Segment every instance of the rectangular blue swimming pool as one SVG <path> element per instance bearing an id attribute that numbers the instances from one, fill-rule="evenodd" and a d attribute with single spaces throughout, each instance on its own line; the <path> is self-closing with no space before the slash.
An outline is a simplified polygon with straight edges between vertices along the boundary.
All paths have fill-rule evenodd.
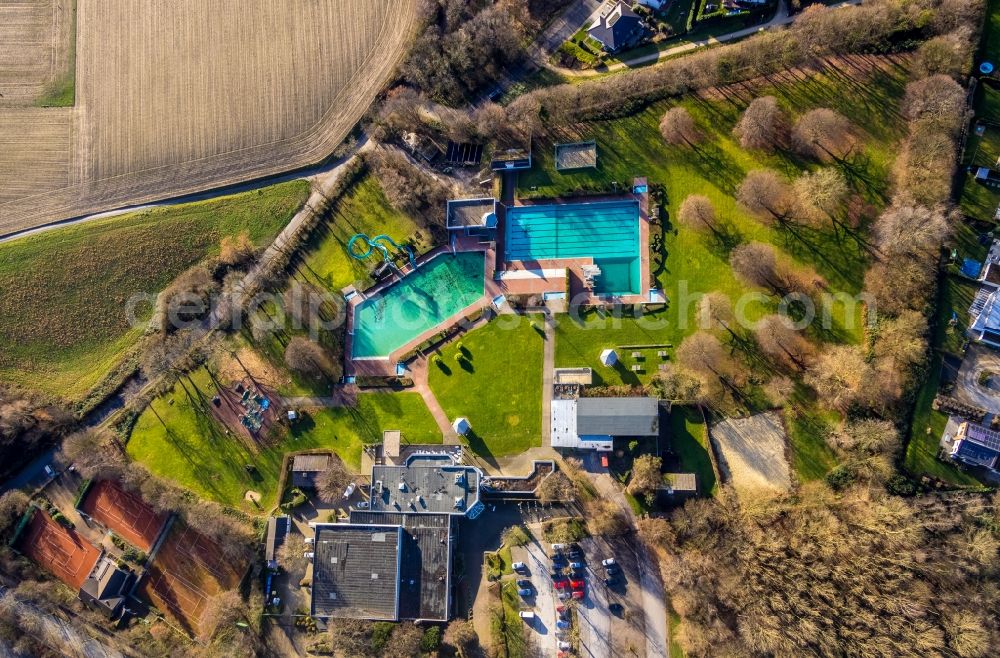
<path id="1" fill-rule="evenodd" d="M 505 261 L 530 261 L 571 258 L 592 258 L 603 272 L 596 282 L 596 292 L 606 294 L 640 294 L 640 263 L 639 206 L 636 200 L 518 206 L 507 208 L 505 230 Z"/>

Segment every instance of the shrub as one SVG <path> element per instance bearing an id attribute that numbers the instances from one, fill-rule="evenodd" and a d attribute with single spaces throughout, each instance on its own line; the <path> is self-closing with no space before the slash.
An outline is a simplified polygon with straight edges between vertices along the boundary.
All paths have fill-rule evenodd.
<path id="1" fill-rule="evenodd" d="M 849 467 L 845 466 L 837 466 L 828 473 L 826 477 L 827 484 L 833 489 L 837 491 L 843 490 L 855 481 L 855 475 Z"/>
<path id="2" fill-rule="evenodd" d="M 421 640 L 420 647 L 422 652 L 431 652 L 435 651 L 440 647 L 442 639 L 442 634 L 440 626 L 431 626 L 425 630 Z"/>

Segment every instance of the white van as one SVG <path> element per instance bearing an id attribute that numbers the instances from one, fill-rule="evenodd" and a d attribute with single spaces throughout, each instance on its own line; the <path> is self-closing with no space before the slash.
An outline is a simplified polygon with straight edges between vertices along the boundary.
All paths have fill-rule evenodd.
<path id="1" fill-rule="evenodd" d="M 534 620 L 536 615 L 533 611 L 520 611 L 519 614 L 522 619 L 529 620 Z"/>

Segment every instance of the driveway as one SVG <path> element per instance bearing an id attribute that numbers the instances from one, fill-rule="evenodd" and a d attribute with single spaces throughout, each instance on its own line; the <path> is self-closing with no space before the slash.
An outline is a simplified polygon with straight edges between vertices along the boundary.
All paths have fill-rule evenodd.
<path id="1" fill-rule="evenodd" d="M 667 619 L 666 597 L 664 588 L 658 572 L 657 559 L 635 535 L 623 542 L 623 546 L 631 546 L 635 555 L 638 583 L 641 593 L 646 653 L 647 658 L 667 656 L 669 643 Z M 629 520 L 634 529 L 635 517 L 622 492 L 610 475 L 600 467 L 597 455 L 592 453 L 584 460 L 584 468 L 590 473 L 591 479 L 601 497 L 616 503 Z M 620 550 L 616 557 L 625 551 Z"/>
<path id="2" fill-rule="evenodd" d="M 558 604 L 558 598 L 550 576 L 550 561 L 543 543 L 541 543 L 541 529 L 538 525 L 528 526 L 534 537 L 533 541 L 523 547 L 513 547 L 512 558 L 516 561 L 523 561 L 528 567 L 530 575 L 516 575 L 517 579 L 528 578 L 533 584 L 534 596 L 524 600 L 525 608 L 533 608 L 536 617 L 529 626 L 535 635 L 542 655 L 549 656 L 557 654 L 556 617 L 556 608 Z"/>
<path id="3" fill-rule="evenodd" d="M 979 344 L 972 344 L 968 348 L 958 373 L 953 394 L 955 398 L 964 403 L 981 408 L 992 414 L 1000 414 L 1000 353 L 994 350 Z M 982 386 L 979 382 L 980 376 L 983 372 L 994 373 Z"/>

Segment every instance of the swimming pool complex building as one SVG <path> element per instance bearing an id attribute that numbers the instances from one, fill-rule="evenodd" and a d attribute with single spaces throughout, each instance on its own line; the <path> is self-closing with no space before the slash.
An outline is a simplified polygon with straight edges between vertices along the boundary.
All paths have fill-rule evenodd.
<path id="1" fill-rule="evenodd" d="M 663 301 L 658 292 L 650 288 L 648 186 L 644 178 L 635 179 L 629 192 L 618 196 L 505 204 L 494 198 L 457 199 L 447 202 L 446 215 L 450 242 L 402 266 L 396 275 L 364 291 L 345 289 L 348 305 L 345 374 L 392 375 L 397 362 L 437 333 L 490 306 L 501 307 L 507 297 L 536 295 L 545 300 L 565 300 L 574 304 L 639 304 Z"/>

